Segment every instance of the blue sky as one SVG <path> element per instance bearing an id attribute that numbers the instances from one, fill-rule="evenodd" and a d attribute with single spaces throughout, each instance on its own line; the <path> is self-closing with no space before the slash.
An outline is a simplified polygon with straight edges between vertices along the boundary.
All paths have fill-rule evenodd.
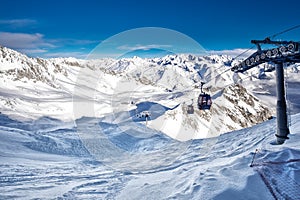
<path id="1" fill-rule="evenodd" d="M 207 51 L 219 53 L 225 52 L 232 53 L 251 47 L 250 39 L 261 39 L 296 25 L 300 24 L 299 10 L 300 4 L 299 0 L 287 0 L 283 1 L 275 0 L 266 1 L 260 0 L 255 1 L 233 0 L 220 1 L 212 0 L 203 1 L 197 0 L 149 0 L 143 1 L 139 0 L 119 1 L 108 0 L 98 1 L 87 0 L 83 1 L 27 0 L 1 1 L 0 12 L 0 44 L 23 52 L 31 56 L 48 57 L 60 57 L 71 56 L 83 58 L 101 42 L 114 35 L 130 29 L 145 27 L 159 27 L 174 30 L 187 35 L 203 46 Z M 280 36 L 275 39 L 287 39 L 300 40 L 300 31 L 299 29 Z M 165 44 L 152 44 L 156 46 Z"/>

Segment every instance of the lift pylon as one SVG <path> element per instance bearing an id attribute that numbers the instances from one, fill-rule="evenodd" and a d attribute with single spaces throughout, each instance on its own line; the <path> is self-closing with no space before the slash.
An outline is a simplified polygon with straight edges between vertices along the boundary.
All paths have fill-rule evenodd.
<path id="1" fill-rule="evenodd" d="M 284 68 L 283 70 L 284 63 L 300 63 L 300 53 L 299 49 L 300 43 L 292 41 L 273 41 L 269 39 L 271 38 L 267 38 L 263 40 L 252 40 L 251 43 L 255 44 L 258 50 L 242 62 L 239 64 L 231 68 L 232 71 L 237 72 L 244 72 L 258 65 L 266 62 L 270 62 L 276 64 L 275 71 L 276 69 L 277 101 L 276 113 L 277 117 L 277 131 L 276 135 L 277 139 L 277 144 L 283 144 L 286 139 L 288 139 L 289 129 L 288 130 L 287 109 L 285 96 L 284 81 Z M 261 44 L 269 44 L 278 45 L 278 47 L 270 49 L 262 50 Z"/>

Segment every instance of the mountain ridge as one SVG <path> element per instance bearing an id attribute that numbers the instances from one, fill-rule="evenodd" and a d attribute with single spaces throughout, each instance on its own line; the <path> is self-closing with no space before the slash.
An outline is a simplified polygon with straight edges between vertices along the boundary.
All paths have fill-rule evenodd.
<path id="1" fill-rule="evenodd" d="M 3 83 L 1 87 L 0 104 L 2 112 L 12 115 L 20 115 L 26 118 L 36 118 L 46 116 L 67 120 L 73 120 L 85 116 L 93 116 L 103 118 L 108 118 L 118 111 L 124 112 L 128 119 L 117 119 L 122 121 L 127 120 L 135 120 L 132 112 L 142 112 L 143 109 L 138 108 L 136 104 L 150 100 L 168 108 L 181 105 L 174 110 L 163 110 L 157 118 L 150 121 L 148 126 L 154 129 L 183 140 L 216 136 L 229 131 L 245 128 L 269 119 L 275 113 L 261 103 L 253 94 L 254 82 L 244 88 L 235 84 L 244 84 L 246 75 L 241 74 L 235 75 L 231 72 L 222 73 L 237 61 L 233 61 L 231 57 L 224 55 L 199 56 L 191 55 L 168 55 L 161 58 L 149 58 L 145 59 L 137 57 L 132 58 L 85 60 L 73 58 L 53 58 L 49 59 L 35 58 L 30 58 L 25 55 L 1 46 L 0 63 L 1 68 L 0 78 Z M 185 113 L 185 106 L 192 103 L 196 109 L 195 101 L 200 92 L 198 83 L 209 80 L 204 89 L 214 97 L 212 111 L 197 112 L 192 116 Z M 252 79 L 260 80 L 260 75 L 264 72 L 252 70 L 249 74 Z M 176 121 L 180 124 L 176 131 L 170 129 Z M 252 109 L 248 102 L 255 102 L 260 105 Z M 239 98 L 233 99 L 229 97 L 237 95 L 237 90 L 241 92 Z M 184 132 L 195 132 L 190 136 L 186 136 Z M 85 110 L 77 109 L 83 105 L 87 106 Z M 169 120 L 170 116 L 175 116 L 175 121 Z M 236 118 L 237 112 L 242 119 Z M 231 122 L 224 125 L 226 120 Z M 299 70 L 295 66 L 294 71 Z M 260 116 L 257 120 L 255 116 Z M 180 131 L 184 133 L 178 135 Z"/>

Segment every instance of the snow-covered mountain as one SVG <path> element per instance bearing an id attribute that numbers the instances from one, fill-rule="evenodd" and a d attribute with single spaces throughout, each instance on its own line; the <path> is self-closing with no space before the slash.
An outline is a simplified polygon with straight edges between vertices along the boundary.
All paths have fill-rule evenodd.
<path id="1" fill-rule="evenodd" d="M 67 121 L 78 119 L 84 116 L 89 117 L 97 117 L 108 123 L 119 124 L 124 122 L 145 123 L 145 120 L 137 119 L 137 115 L 146 110 L 150 111 L 152 115 L 150 120 L 147 124 L 149 128 L 160 131 L 179 140 L 216 136 L 229 131 L 236 130 L 254 125 L 270 118 L 274 112 L 273 107 L 267 107 L 264 103 L 274 102 L 274 93 L 267 91 L 275 85 L 272 73 L 265 73 L 269 68 L 254 70 L 250 71 L 246 74 L 235 75 L 227 69 L 235 62 L 229 56 L 209 56 L 199 57 L 191 55 L 173 55 L 152 59 L 133 58 L 89 60 L 81 60 L 73 58 L 60 58 L 50 59 L 32 58 L 5 47 L 0 47 L 0 79 L 1 83 L 0 102 L 1 112 L 17 119 L 36 119 L 43 116 L 48 116 Z M 210 111 L 198 111 L 196 105 L 197 97 L 200 92 L 199 85 L 200 81 L 206 81 L 205 90 L 213 96 L 213 104 Z M 294 66 L 288 69 L 288 73 L 293 75 L 293 81 L 298 85 L 297 79 L 299 66 Z M 196 110 L 194 114 L 187 114 L 186 107 L 192 103 Z M 258 93 L 263 98 L 264 102 L 255 97 Z M 265 84 L 260 84 L 262 79 Z"/>
<path id="2" fill-rule="evenodd" d="M 262 65 L 244 74 L 234 74 L 227 69 L 233 64 L 228 56 L 210 56 L 198 57 L 191 55 L 175 55 L 152 59 L 131 58 L 121 59 L 82 60 L 71 58 L 42 59 L 29 57 L 7 48 L 1 46 L 0 57 L 0 172 L 0 199 L 198 199 L 300 199 L 299 188 L 300 166 L 299 168 L 300 114 L 292 115 L 289 139 L 282 145 L 272 145 L 276 131 L 276 119 L 266 120 L 274 114 L 275 94 L 275 80 L 271 65 Z M 289 108 L 294 112 L 299 111 L 299 65 L 291 65 L 286 68 L 287 88 L 287 97 Z M 207 81 L 204 90 L 212 95 L 213 103 L 210 111 L 198 111 L 196 105 L 197 97 L 200 92 L 199 81 Z M 151 118 L 147 121 L 139 116 L 145 111 L 151 112 Z M 187 114 L 187 105 L 194 105 L 195 110 L 194 114 Z"/>

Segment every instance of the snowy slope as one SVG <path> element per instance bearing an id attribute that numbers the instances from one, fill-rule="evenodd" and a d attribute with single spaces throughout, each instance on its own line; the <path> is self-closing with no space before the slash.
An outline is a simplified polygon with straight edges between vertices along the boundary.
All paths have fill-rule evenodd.
<path id="1" fill-rule="evenodd" d="M 270 191 L 275 191 L 277 199 L 299 199 L 300 153 L 299 143 L 300 139 L 300 114 L 292 116 L 292 122 L 290 139 L 284 145 L 276 146 L 269 144 L 274 141 L 275 127 L 275 119 L 250 128 L 222 135 L 218 137 L 179 143 L 169 138 L 157 133 L 140 137 L 141 134 L 147 134 L 143 130 L 135 129 L 140 134 L 130 137 L 116 126 L 108 125 L 102 145 L 98 146 L 99 155 L 108 149 L 100 149 L 109 143 L 119 147 L 112 150 L 109 158 L 110 162 L 100 157 L 91 156 L 83 144 L 74 125 L 49 118 L 43 118 L 35 121 L 21 122 L 10 119 L 3 115 L 0 116 L 0 134 L 1 138 L 0 153 L 1 160 L 0 167 L 1 172 L 0 181 L 0 199 L 127 199 L 223 199 L 274 199 Z M 95 126 L 95 122 L 100 123 L 99 119 L 86 118 L 82 119 L 86 127 L 91 128 Z M 121 149 L 127 160 L 120 160 L 116 150 Z M 257 148 L 258 150 L 254 160 L 253 167 L 249 167 Z M 126 128 L 132 128 L 128 124 Z M 264 179 L 260 178 L 262 173 Z"/>

